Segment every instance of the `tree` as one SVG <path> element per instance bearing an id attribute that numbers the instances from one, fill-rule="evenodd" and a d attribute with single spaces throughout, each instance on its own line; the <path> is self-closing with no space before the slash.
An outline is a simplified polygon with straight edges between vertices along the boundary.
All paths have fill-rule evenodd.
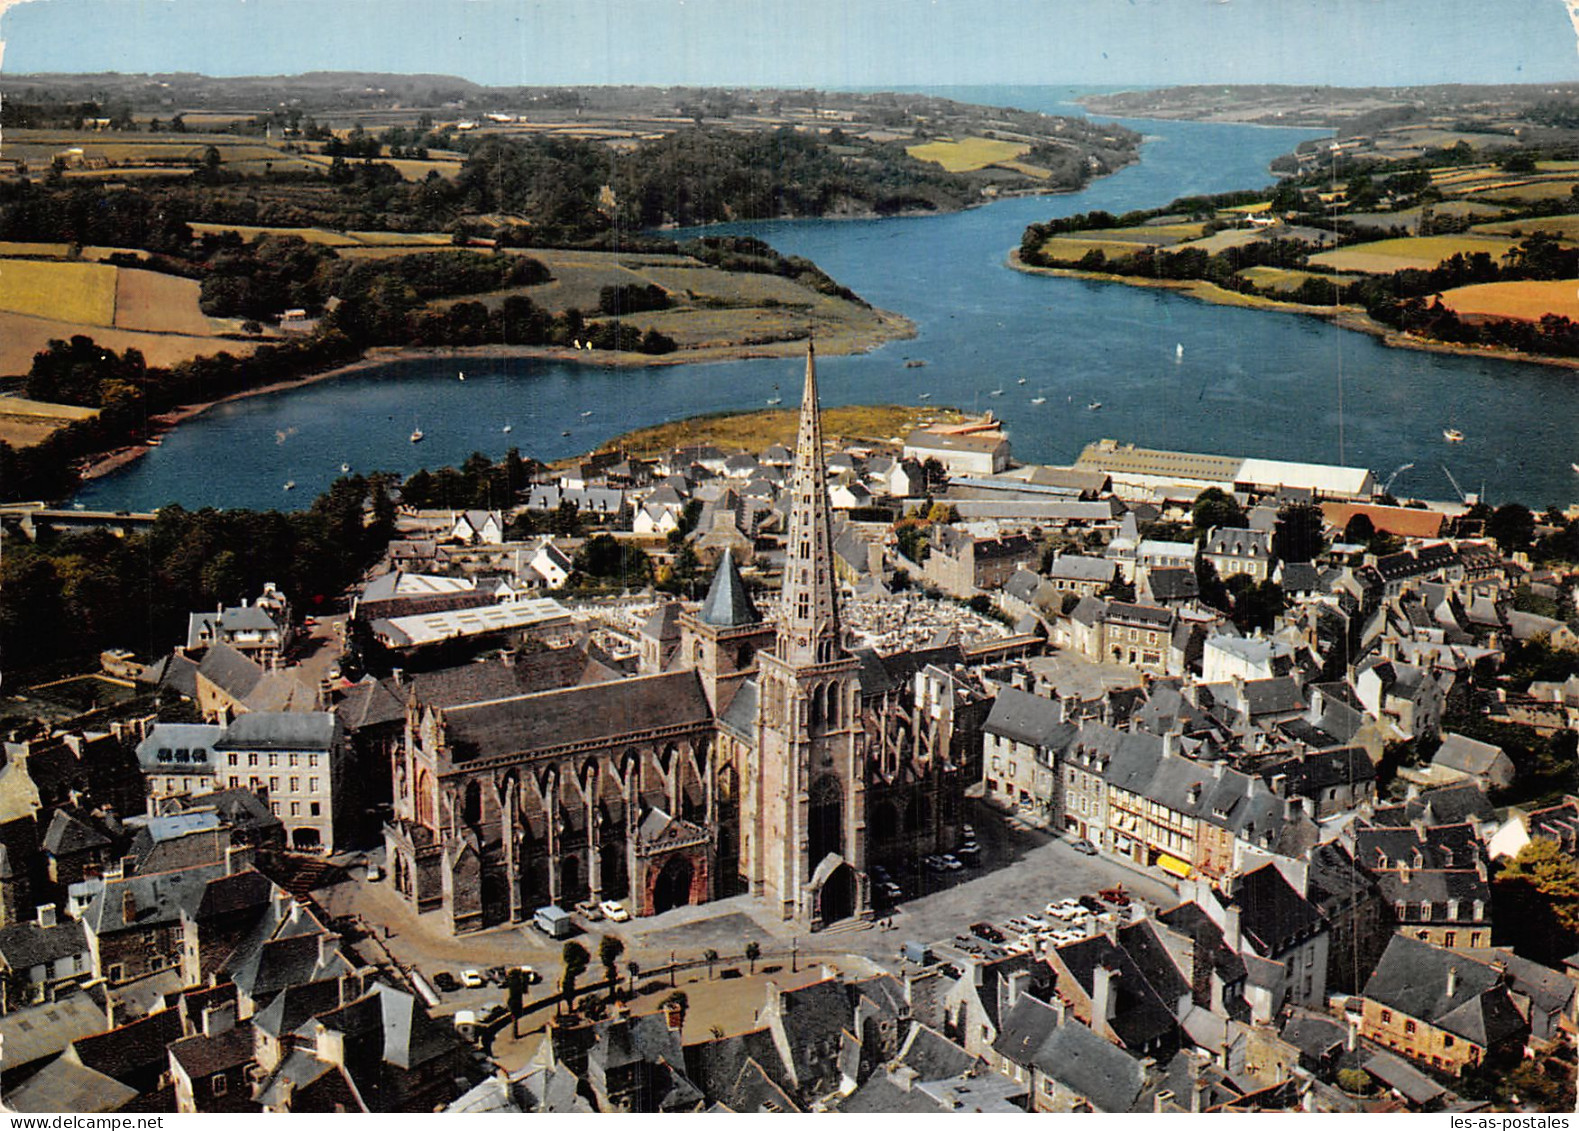
<path id="1" fill-rule="evenodd" d="M 743 952 L 750 965 L 750 973 L 754 975 L 755 963 L 761 956 L 761 944 L 755 940 L 747 941 Z"/>
<path id="2" fill-rule="evenodd" d="M 1527 549 L 1533 540 L 1535 528 L 1535 518 L 1529 508 L 1520 503 L 1509 503 L 1496 509 L 1486 521 L 1486 534 L 1494 539 L 1505 554 Z"/>
<path id="3" fill-rule="evenodd" d="M 576 990 L 576 982 L 589 966 L 591 957 L 587 949 L 578 942 L 573 940 L 565 943 L 562 950 L 562 959 L 564 970 L 561 981 L 562 1005 L 564 1009 L 572 1009 Z"/>
<path id="4" fill-rule="evenodd" d="M 1273 533 L 1271 552 L 1277 560 L 1284 562 L 1311 562 L 1320 554 L 1325 545 L 1322 533 L 1326 522 L 1320 507 L 1307 503 L 1295 503 L 1284 507 L 1279 511 Z"/>
<path id="5" fill-rule="evenodd" d="M 598 949 L 598 960 L 604 971 L 611 998 L 615 993 L 618 961 L 625 951 L 625 943 L 616 935 L 604 935 L 600 942 Z"/>
<path id="6" fill-rule="evenodd" d="M 704 951 L 703 958 L 707 962 L 709 970 L 709 980 L 712 980 L 714 966 L 720 957 L 717 949 L 709 948 Z"/>
<path id="7" fill-rule="evenodd" d="M 1192 521 L 1199 541 L 1204 541 L 1209 530 L 1222 527 L 1243 528 L 1248 526 L 1247 516 L 1232 496 L 1218 488 L 1212 487 L 1200 492 L 1192 508 Z"/>
<path id="8" fill-rule="evenodd" d="M 1547 965 L 1558 965 L 1572 950 L 1572 940 L 1579 931 L 1579 869 L 1555 840 L 1539 837 L 1529 842 L 1498 874 L 1493 887 L 1499 935 L 1505 930 L 1517 951 Z"/>
<path id="9" fill-rule="evenodd" d="M 508 1000 L 508 1008 L 512 1021 L 512 1036 L 519 1036 L 519 1018 L 524 1009 L 525 999 L 527 991 L 527 978 L 524 970 L 517 966 L 510 969 L 507 978 Z"/>

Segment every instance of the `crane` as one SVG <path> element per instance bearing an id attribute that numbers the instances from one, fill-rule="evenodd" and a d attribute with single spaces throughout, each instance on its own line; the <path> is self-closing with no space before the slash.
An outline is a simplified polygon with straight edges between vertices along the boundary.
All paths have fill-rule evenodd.
<path id="1" fill-rule="evenodd" d="M 1416 465 L 1412 462 L 1406 462 L 1398 467 L 1390 474 L 1381 490 L 1381 494 L 1386 495 L 1390 495 L 1392 486 L 1397 477 L 1405 471 L 1412 469 Z"/>
<path id="2" fill-rule="evenodd" d="M 1442 469 L 1452 485 L 1459 497 L 1461 502 L 1467 505 L 1470 505 L 1470 497 L 1466 495 L 1460 486 L 1444 464 Z"/>

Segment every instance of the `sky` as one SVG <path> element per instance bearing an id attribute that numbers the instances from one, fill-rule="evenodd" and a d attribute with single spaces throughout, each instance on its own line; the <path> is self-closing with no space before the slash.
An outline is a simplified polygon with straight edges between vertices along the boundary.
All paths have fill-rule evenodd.
<path id="1" fill-rule="evenodd" d="M 1337 85 L 1579 81 L 1579 15 L 1571 23 L 1565 0 L 0 0 L 0 72 L 14 74 L 45 72 L 198 72 L 213 75 L 292 74 L 320 70 L 454 74 L 489 85 L 636 84 L 823 86 L 994 84 L 1142 85 L 1273 82 Z"/>

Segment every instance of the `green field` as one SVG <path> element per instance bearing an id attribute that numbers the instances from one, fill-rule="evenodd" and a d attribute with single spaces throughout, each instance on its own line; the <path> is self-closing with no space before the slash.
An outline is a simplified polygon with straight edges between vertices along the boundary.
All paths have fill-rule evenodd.
<path id="1" fill-rule="evenodd" d="M 1322 252 L 1309 258 L 1310 263 L 1339 271 L 1349 271 L 1370 274 L 1389 274 L 1397 270 L 1416 269 L 1427 270 L 1458 253 L 1486 252 L 1496 261 L 1513 245 L 1513 241 L 1500 237 L 1468 235 L 1451 235 L 1386 239 Z"/>
<path id="2" fill-rule="evenodd" d="M 916 159 L 938 164 L 951 173 L 976 171 L 991 165 L 1018 159 L 1031 150 L 1029 145 L 978 137 L 967 137 L 959 140 L 942 139 L 908 147 L 906 152 Z"/>

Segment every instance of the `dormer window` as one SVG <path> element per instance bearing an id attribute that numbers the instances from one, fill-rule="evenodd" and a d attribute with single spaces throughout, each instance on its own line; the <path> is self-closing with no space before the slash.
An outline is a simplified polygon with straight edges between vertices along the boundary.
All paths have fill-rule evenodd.
<path id="1" fill-rule="evenodd" d="M 1432 915 L 1432 903 L 1429 901 L 1422 901 L 1420 905 L 1420 921 L 1425 922 L 1430 922 Z"/>

